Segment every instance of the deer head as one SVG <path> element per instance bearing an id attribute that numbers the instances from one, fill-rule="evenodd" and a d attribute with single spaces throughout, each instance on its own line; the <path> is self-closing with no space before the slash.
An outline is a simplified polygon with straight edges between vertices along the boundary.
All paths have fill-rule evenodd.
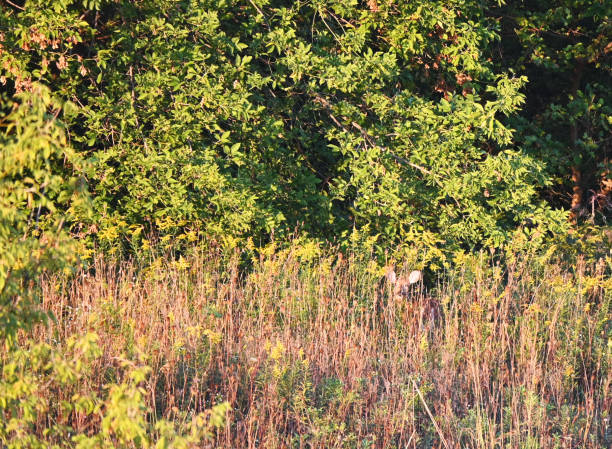
<path id="1" fill-rule="evenodd" d="M 419 282 L 422 281 L 422 272 L 419 270 L 413 270 L 406 276 L 397 276 L 393 266 L 388 266 L 386 269 L 386 277 L 389 283 L 394 286 L 394 296 L 409 297 L 410 286 Z"/>

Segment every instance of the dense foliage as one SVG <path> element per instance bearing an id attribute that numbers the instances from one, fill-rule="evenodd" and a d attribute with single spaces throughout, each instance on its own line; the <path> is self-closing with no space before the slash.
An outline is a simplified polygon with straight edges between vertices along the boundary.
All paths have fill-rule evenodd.
<path id="1" fill-rule="evenodd" d="M 83 178 L 87 165 L 69 144 L 61 118 L 69 116 L 74 107 L 53 99 L 48 89 L 34 84 L 28 93 L 19 93 L 14 104 L 7 104 L 9 112 L 2 122 L 0 172 L 0 315 L 0 446 L 13 449 L 62 447 L 95 448 L 151 447 L 185 449 L 210 438 L 223 423 L 229 405 L 221 403 L 194 416 L 182 427 L 162 419 L 153 424 L 148 419 L 155 412 L 146 402 L 146 395 L 141 386 L 151 369 L 124 359 L 112 378 L 93 389 L 86 386 L 95 373 L 95 361 L 101 354 L 95 333 L 71 338 L 60 348 L 19 337 L 19 331 L 28 330 L 47 316 L 35 303 L 39 296 L 39 280 L 42 275 L 68 268 L 77 262 L 78 246 L 68 231 L 79 231 L 74 225 L 91 214 L 90 203 Z M 71 388 L 79 390 L 61 401 L 53 394 Z M 79 416 L 77 425 L 71 419 Z"/>
<path id="2" fill-rule="evenodd" d="M 69 145 L 64 131 L 58 118 L 61 114 L 70 111 L 69 104 L 63 105 L 52 99 L 48 89 L 38 86 L 27 94 L 22 93 L 17 96 L 18 102 L 11 106 L 11 110 L 1 123 L 4 129 L 0 136 L 2 151 L 0 158 L 0 250 L 2 254 L 0 261 L 0 338 L 7 337 L 11 338 L 19 328 L 28 327 L 31 321 L 39 318 L 33 312 L 31 303 L 35 289 L 37 277 L 46 270 L 66 268 L 75 261 L 74 242 L 65 230 L 66 224 L 87 216 L 89 205 L 88 197 L 82 177 L 83 162 Z"/>
<path id="3" fill-rule="evenodd" d="M 485 2 L 469 0 L 430 2 L 358 1 L 303 1 L 34 0 L 4 4 L 0 21 L 0 72 L 5 98 L 17 92 L 31 92 L 38 82 L 50 87 L 53 97 L 76 104 L 76 113 L 64 121 L 74 150 L 89 163 L 87 177 L 94 204 L 95 217 L 77 217 L 102 244 L 114 246 L 119 242 L 141 245 L 143 236 L 153 233 L 169 239 L 195 239 L 201 234 L 239 238 L 252 237 L 257 243 L 298 230 L 310 236 L 342 239 L 353 231 L 377 237 L 383 249 L 389 244 L 417 242 L 443 250 L 502 245 L 518 226 L 556 232 L 564 229 L 570 204 L 579 215 L 589 201 L 601 221 L 608 208 L 610 120 L 608 45 L 610 31 L 608 2 L 558 1 L 559 5 Z M 561 80 L 550 86 L 551 72 Z"/>
<path id="4" fill-rule="evenodd" d="M 519 130 L 515 139 L 525 152 L 545 162 L 554 184 L 545 194 L 551 203 L 570 207 L 575 220 L 588 218 L 604 224 L 612 206 L 610 196 L 612 189 L 610 166 L 612 112 L 611 79 L 612 26 L 610 20 L 612 5 L 605 1 L 569 1 L 536 1 L 527 3 L 510 1 L 496 13 L 501 20 L 500 64 L 528 76 L 530 81 L 526 87 L 527 104 L 522 113 L 512 124 Z"/>

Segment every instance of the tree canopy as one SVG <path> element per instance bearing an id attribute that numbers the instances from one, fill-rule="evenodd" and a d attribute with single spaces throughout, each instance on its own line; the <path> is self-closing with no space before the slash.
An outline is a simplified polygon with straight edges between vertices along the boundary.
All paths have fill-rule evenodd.
<path id="1" fill-rule="evenodd" d="M 575 220 L 605 221 L 610 209 L 610 8 L 604 0 L 513 1 L 279 0 L 17 0 L 3 3 L 0 19 L 0 76 L 3 112 L 26 105 L 43 85 L 55 102 L 70 103 L 71 113 L 58 115 L 46 108 L 67 135 L 59 149 L 84 161 L 79 177 L 87 183 L 93 207 L 86 214 L 71 213 L 67 225 L 72 233 L 109 247 L 146 244 L 145 236 L 155 232 L 164 241 L 188 241 L 206 235 L 263 242 L 298 232 L 311 237 L 343 241 L 355 233 L 373 237 L 381 247 L 418 243 L 440 251 L 500 246 L 519 228 L 542 235 L 566 230 L 570 211 Z M 75 175 L 73 163 L 45 164 L 50 173 L 68 180 Z M 14 127 L 3 127 L 3 139 L 14 139 Z M 3 146 L 3 158 L 14 158 L 12 146 Z M 17 207 L 27 210 L 28 196 L 22 196 Z M 15 179 L 15 173 L 2 173 L 3 179 Z"/>

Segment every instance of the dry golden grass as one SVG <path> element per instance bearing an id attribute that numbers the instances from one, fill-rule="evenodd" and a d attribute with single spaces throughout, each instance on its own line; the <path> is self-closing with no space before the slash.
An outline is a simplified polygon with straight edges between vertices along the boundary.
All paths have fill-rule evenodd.
<path id="1" fill-rule="evenodd" d="M 44 307 L 55 315 L 57 322 L 37 329 L 37 338 L 60 345 L 70 336 L 96 331 L 104 351 L 89 385 L 93 389 L 116 376 L 119 358 L 147 360 L 153 371 L 144 388 L 157 413 L 152 420 L 164 417 L 178 421 L 225 399 L 232 407 L 225 429 L 215 437 L 217 448 L 601 448 L 610 443 L 611 374 L 610 305 L 612 295 L 609 264 L 566 266 L 521 257 L 504 269 L 480 257 L 467 257 L 452 271 L 429 283 L 430 289 L 416 283 L 407 297 L 394 295 L 381 267 L 363 257 L 330 255 L 311 262 L 300 261 L 292 249 L 262 257 L 246 275 L 239 274 L 237 258 L 213 252 L 175 261 L 160 259 L 144 270 L 131 263 L 106 263 L 100 260 L 70 283 L 53 278 L 44 283 Z M 87 427 L 74 416 L 71 420 L 76 429 Z M 70 397 L 71 391 L 57 392 L 58 399 Z"/>

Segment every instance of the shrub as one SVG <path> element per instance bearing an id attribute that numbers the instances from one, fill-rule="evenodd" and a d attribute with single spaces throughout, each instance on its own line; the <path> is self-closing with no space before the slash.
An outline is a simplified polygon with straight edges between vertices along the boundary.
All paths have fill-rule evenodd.
<path id="1" fill-rule="evenodd" d="M 158 235 L 163 245 L 177 247 L 202 235 L 241 240 L 251 237 L 257 245 L 298 232 L 318 239 L 332 235 L 347 244 L 353 230 L 377 240 L 381 253 L 392 244 L 418 244 L 447 254 L 459 248 L 500 247 L 518 227 L 536 227 L 543 233 L 564 231 L 567 213 L 553 210 L 539 195 L 552 184 L 546 161 L 516 145 L 507 120 L 520 112 L 526 78 L 497 69 L 487 56 L 499 37 L 499 23 L 487 13 L 487 5 L 472 0 L 398 3 L 333 0 L 323 2 L 241 1 L 63 1 L 29 0 L 22 10 L 14 7 L 2 16 L 2 72 L 10 92 L 26 89 L 31 81 L 44 82 L 65 99 L 79 99 L 79 114 L 69 122 L 73 145 L 91 163 L 89 172 L 98 242 L 108 249 L 145 245 L 149 234 Z"/>
<path id="2" fill-rule="evenodd" d="M 14 103 L 9 103 L 10 113 L 3 119 L 0 134 L 0 251 L 0 338 L 12 338 L 18 329 L 28 327 L 40 317 L 36 312 L 35 304 L 38 278 L 45 271 L 67 268 L 77 260 L 76 241 L 70 239 L 68 230 L 75 222 L 76 217 L 84 219 L 89 209 L 88 197 L 83 176 L 84 162 L 70 146 L 60 117 L 74 111 L 69 103 L 60 103 L 44 86 L 34 85 L 31 92 L 20 93 Z"/>

